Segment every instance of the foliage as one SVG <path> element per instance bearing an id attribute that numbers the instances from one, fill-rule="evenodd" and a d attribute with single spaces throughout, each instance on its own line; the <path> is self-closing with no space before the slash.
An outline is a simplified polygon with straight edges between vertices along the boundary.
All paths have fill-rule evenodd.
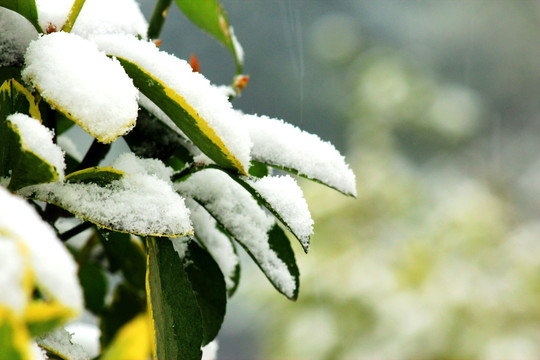
<path id="1" fill-rule="evenodd" d="M 241 273 L 236 244 L 242 245 L 276 289 L 293 301 L 298 297 L 299 272 L 289 240 L 281 227 L 286 227 L 308 252 L 312 221 L 303 194 L 290 175 L 272 176 L 272 167 L 299 174 L 349 195 L 355 196 L 354 174 L 333 146 L 280 120 L 245 115 L 233 109 L 230 102 L 246 84 L 247 77 L 242 75 L 243 52 L 219 2 L 212 0 L 199 2 L 175 1 L 188 18 L 227 47 L 235 58 L 237 71 L 231 86 L 215 87 L 186 62 L 159 50 L 156 43 L 171 1 L 159 0 L 150 24 L 146 23 L 135 2 L 95 0 L 60 3 L 29 0 L 0 0 L 0 26 L 10 30 L 0 32 L 0 184 L 8 190 L 0 189 L 0 275 L 0 358 L 25 359 L 58 358 L 70 360 L 90 358 L 83 348 L 72 343 L 69 334 L 59 326 L 87 310 L 100 321 L 101 359 L 174 359 L 200 359 L 203 347 L 215 340 L 225 315 L 227 299 L 235 293 Z M 73 141 L 65 132 L 78 125 L 95 139 L 83 158 L 68 149 Z M 120 155 L 110 167 L 101 165 L 113 142 L 125 141 L 132 152 Z"/>

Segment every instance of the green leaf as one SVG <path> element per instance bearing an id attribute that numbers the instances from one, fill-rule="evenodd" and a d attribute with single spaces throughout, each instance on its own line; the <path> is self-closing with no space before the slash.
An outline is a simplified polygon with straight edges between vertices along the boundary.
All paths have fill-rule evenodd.
<path id="1" fill-rule="evenodd" d="M 286 265 L 290 274 L 292 275 L 295 280 L 296 285 L 294 295 L 289 299 L 296 300 L 298 296 L 299 288 L 299 276 L 300 276 L 298 267 L 296 263 L 294 252 L 291 247 L 288 239 L 286 235 L 282 229 L 276 224 L 275 224 L 268 234 L 270 247 Z"/>
<path id="2" fill-rule="evenodd" d="M 112 303 L 103 311 L 100 324 L 101 336 L 100 340 L 101 348 L 106 348 L 113 339 L 118 330 L 136 316 L 145 310 L 146 306 L 146 299 L 143 297 L 141 298 L 137 291 L 131 285 L 124 283 L 120 283 L 116 288 L 114 292 Z"/>
<path id="3" fill-rule="evenodd" d="M 79 274 L 78 272 L 79 279 L 83 292 L 86 308 L 95 314 L 100 314 L 104 308 L 105 298 L 107 292 L 108 282 L 103 268 L 96 264 L 88 262 L 79 268 Z"/>
<path id="4" fill-rule="evenodd" d="M 9 9 L 18 13 L 27 19 L 34 27 L 39 33 L 43 33 L 38 21 L 38 14 L 36 6 L 35 0 L 0 0 L 0 7 L 4 7 Z"/>
<path id="5" fill-rule="evenodd" d="M 260 162 L 252 161 L 248 172 L 250 176 L 255 176 L 253 177 L 261 178 L 266 176 L 270 174 L 268 167 L 268 166 Z"/>
<path id="6" fill-rule="evenodd" d="M 227 148 L 215 131 L 182 96 L 133 62 L 117 56 L 118 59 L 124 68 L 127 74 L 133 79 L 134 85 L 172 119 L 172 120 L 199 149 L 218 164 L 225 168 L 234 170 L 246 175 L 246 171 L 240 162 Z"/>
<path id="7" fill-rule="evenodd" d="M 202 321 L 198 303 L 182 261 L 169 239 L 148 237 L 147 242 L 148 253 L 146 283 L 148 303 L 153 322 L 155 339 L 155 359 L 160 360 L 177 359 L 198 360 L 202 357 L 201 345 L 203 341 Z"/>
<path id="8" fill-rule="evenodd" d="M 47 302 L 40 300 L 34 300 L 27 305 L 24 312 L 24 318 L 29 331 L 32 337 L 39 336 L 51 331 L 61 325 L 72 319 L 76 315 L 73 310 L 57 302 Z"/>
<path id="9" fill-rule="evenodd" d="M 167 163 L 172 161 L 171 157 L 177 158 L 182 163 L 177 165 L 180 169 L 184 167 L 185 163 L 193 162 L 193 157 L 186 148 L 186 140 L 171 129 L 147 110 L 140 107 L 137 121 L 137 125 L 134 129 L 124 136 L 124 138 L 132 151 L 137 155 L 144 158 L 155 158 Z"/>
<path id="10" fill-rule="evenodd" d="M 191 283 L 194 292 L 202 315 L 203 335 L 203 346 L 212 341 L 217 335 L 223 322 L 226 310 L 227 294 L 226 287 L 223 274 L 217 264 L 209 253 L 201 248 L 195 241 L 190 241 L 188 247 L 184 260 L 185 270 Z"/>
<path id="11" fill-rule="evenodd" d="M 11 66 L 7 67 L 0 67 L 0 84 L 2 84 L 6 81 L 12 79 L 21 82 L 21 68 L 19 67 L 14 66 Z"/>
<path id="12" fill-rule="evenodd" d="M 16 113 L 23 113 L 41 121 L 41 115 L 35 99 L 32 95 L 23 85 L 12 79 L 9 80 L 4 81 L 0 87 L 0 139 L 4 139 L 0 144 L 0 177 L 8 177 L 16 161 L 14 158 L 15 154 L 10 153 L 14 151 L 18 154 L 20 147 L 17 136 L 12 136 L 13 130 L 8 129 L 7 118 L 10 115 Z"/>
<path id="13" fill-rule="evenodd" d="M 145 291 L 146 254 L 142 244 L 133 240 L 131 235 L 112 231 L 98 230 L 99 235 L 110 263 L 110 267 L 113 272 L 119 269 L 122 273 L 126 281 L 139 290 Z"/>
<path id="14" fill-rule="evenodd" d="M 92 167 L 75 172 L 70 174 L 66 176 L 65 180 L 67 183 L 80 184 L 95 184 L 102 187 L 108 185 L 114 181 L 119 180 L 124 176 L 124 172 L 118 170 L 111 167 Z"/>
<path id="15" fill-rule="evenodd" d="M 242 72 L 243 61 L 241 51 L 235 44 L 234 34 L 232 33 L 232 29 L 228 22 L 227 17 L 220 3 L 216 0 L 200 0 L 196 1 L 190 0 L 175 0 L 176 4 L 191 21 L 203 30 L 207 32 L 228 48 L 233 55 L 237 65 L 237 72 L 240 73 Z"/>
<path id="16" fill-rule="evenodd" d="M 31 339 L 24 325 L 10 309 L 6 307 L 0 306 L 0 360 L 29 360 L 31 357 L 29 350 Z"/>

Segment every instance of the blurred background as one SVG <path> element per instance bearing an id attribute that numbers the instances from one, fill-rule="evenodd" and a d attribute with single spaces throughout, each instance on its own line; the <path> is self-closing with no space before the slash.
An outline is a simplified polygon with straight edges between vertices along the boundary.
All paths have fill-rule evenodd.
<path id="1" fill-rule="evenodd" d="M 477 0 L 433 1 L 289 0 L 221 0 L 246 54 L 245 72 L 251 76 L 250 84 L 233 104 L 246 112 L 281 118 L 334 143 L 347 158 L 357 176 L 358 199 L 347 198 L 316 184 L 301 183 L 316 223 L 309 256 L 295 246 L 301 274 L 300 300 L 293 304 L 277 293 L 248 259 L 244 259 L 239 292 L 231 300 L 219 345 L 219 359 L 540 359 L 540 1 Z M 196 53 L 203 73 L 216 84 L 230 84 L 235 68 L 230 53 L 186 20 L 178 10 L 172 7 L 162 35 L 162 48 L 185 59 Z M 149 19 L 155 1 L 140 0 L 143 11 Z"/>

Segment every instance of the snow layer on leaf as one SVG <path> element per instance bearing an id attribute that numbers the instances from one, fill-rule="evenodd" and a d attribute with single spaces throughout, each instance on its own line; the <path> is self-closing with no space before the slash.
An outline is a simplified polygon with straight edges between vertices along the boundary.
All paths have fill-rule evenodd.
<path id="1" fill-rule="evenodd" d="M 57 238 L 53 230 L 48 224 L 44 223 L 32 207 L 22 199 L 9 193 L 0 187 L 0 232 L 22 243 L 29 255 L 30 265 L 40 287 L 45 295 L 54 299 L 76 311 L 82 311 L 82 295 L 77 276 L 77 267 L 71 255 Z"/>
<path id="2" fill-rule="evenodd" d="M 143 174 L 157 177 L 159 179 L 171 184 L 170 179 L 173 173 L 173 169 L 167 166 L 161 161 L 157 159 L 145 159 L 138 157 L 132 153 L 126 152 L 118 156 L 113 163 L 113 167 L 130 174 Z"/>
<path id="3" fill-rule="evenodd" d="M 23 278 L 25 270 L 24 260 L 14 239 L 8 238 L 2 236 L 2 228 L 0 228 L 0 290 L 0 307 L 6 305 L 15 311 L 20 314 L 24 308 L 27 301 L 23 284 Z"/>
<path id="4" fill-rule="evenodd" d="M 71 340 L 71 334 L 63 328 L 58 328 L 36 339 L 37 343 L 45 348 L 51 350 L 54 354 L 59 354 L 61 358 L 73 360 L 90 360 L 90 356 L 86 352 L 83 347 Z"/>
<path id="5" fill-rule="evenodd" d="M 186 204 L 191 212 L 191 217 L 195 231 L 198 240 L 202 242 L 204 246 L 212 256 L 221 269 L 225 278 L 226 287 L 229 290 L 236 286 L 233 279 L 239 265 L 239 260 L 231 241 L 223 232 L 218 229 L 216 220 L 192 199 L 188 198 Z"/>
<path id="6" fill-rule="evenodd" d="M 27 19 L 13 11 L 4 8 L 0 8 L 0 67 L 16 65 L 22 64 L 24 59 L 24 54 L 29 43 L 38 36 L 37 32 Z"/>
<path id="7" fill-rule="evenodd" d="M 65 166 L 64 157 L 64 153 L 60 147 L 53 142 L 54 133 L 46 127 L 42 125 L 39 121 L 24 114 L 17 113 L 7 117 L 7 120 L 13 124 L 17 129 L 22 141 L 24 147 L 50 164 L 55 167 L 60 179 L 63 179 Z"/>
<path id="8" fill-rule="evenodd" d="M 37 40 L 30 43 L 25 56 L 26 67 L 23 71 L 23 78 L 37 88 L 41 95 L 49 102 L 53 104 L 101 142 L 111 142 L 118 136 L 127 133 L 134 125 L 138 111 L 138 91 L 117 60 L 111 59 L 97 49 L 95 44 L 76 35 L 60 32 L 43 36 Z"/>
<path id="9" fill-rule="evenodd" d="M 286 175 L 284 176 L 267 176 L 260 179 L 247 180 L 250 185 L 277 211 L 293 232 L 301 241 L 304 248 L 309 248 L 309 240 L 310 236 L 313 232 L 313 221 L 302 191 L 296 182 L 291 176 Z"/>
<path id="10" fill-rule="evenodd" d="M 192 229 L 189 217 L 189 211 L 186 207 L 183 200 L 173 189 L 169 180 L 163 180 L 164 175 L 167 171 L 164 165 L 156 165 L 157 160 L 138 159 L 134 161 L 135 156 L 130 154 L 119 159 L 118 164 L 113 163 L 113 167 L 123 169 L 127 171 L 123 178 L 115 181 L 104 187 L 95 184 L 65 183 L 57 182 L 26 187 L 24 191 L 27 196 L 34 196 L 43 201 L 54 203 L 68 210 L 85 219 L 111 229 L 147 236 L 155 235 L 176 236 L 191 233 Z"/>
<path id="11" fill-rule="evenodd" d="M 200 360 L 217 360 L 217 355 L 219 346 L 217 340 L 214 340 L 202 348 L 203 352 L 202 359 Z"/>
<path id="12" fill-rule="evenodd" d="M 86 1 L 72 29 L 72 33 L 88 38 L 93 35 L 119 33 L 146 36 L 147 24 L 141 11 L 138 4 L 133 0 L 90 0 Z M 40 25 L 42 29 L 53 28 L 59 31 L 64 24 L 75 0 L 36 0 Z"/>
<path id="13" fill-rule="evenodd" d="M 109 35 L 93 38 L 99 47 L 109 54 L 124 58 L 135 63 L 160 81 L 183 97 L 214 130 L 232 154 L 238 159 L 245 169 L 249 169 L 251 141 L 248 134 L 242 126 L 239 115 L 233 109 L 231 104 L 223 93 L 214 86 L 201 73 L 193 72 L 189 63 L 165 52 L 159 50 L 154 43 L 139 40 L 132 36 L 124 35 Z"/>
<path id="14" fill-rule="evenodd" d="M 273 283 L 288 296 L 292 297 L 296 288 L 295 280 L 290 274 L 286 265 L 269 246 L 268 232 L 275 223 L 273 217 L 260 207 L 254 198 L 243 188 L 222 171 L 211 169 L 207 169 L 193 174 L 183 182 L 175 184 L 177 190 L 181 193 L 203 203 L 205 208 L 217 219 L 236 240 L 246 247 Z"/>
<path id="15" fill-rule="evenodd" d="M 231 38 L 232 43 L 235 50 L 236 55 L 240 63 L 244 64 L 244 51 L 240 43 L 235 35 L 234 30 L 232 26 L 229 26 L 229 31 Z"/>
<path id="16" fill-rule="evenodd" d="M 253 143 L 252 154 L 253 159 L 274 165 L 297 170 L 300 174 L 322 182 L 344 193 L 356 196 L 355 175 L 346 163 L 344 158 L 331 143 L 321 140 L 318 136 L 304 131 L 279 119 L 272 119 L 266 116 L 244 115 L 243 120 L 244 125 L 248 130 Z"/>

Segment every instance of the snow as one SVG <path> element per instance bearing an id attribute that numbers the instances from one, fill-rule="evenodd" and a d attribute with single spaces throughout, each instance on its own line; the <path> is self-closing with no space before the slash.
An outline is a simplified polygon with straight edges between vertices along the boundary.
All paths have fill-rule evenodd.
<path id="1" fill-rule="evenodd" d="M 72 33 L 88 38 L 92 35 L 118 33 L 146 36 L 147 24 L 136 1 L 130 0 L 90 0 L 86 1 L 72 29 Z M 70 10 L 73 4 L 74 0 L 36 0 L 40 26 L 45 30 L 52 24 L 58 31 L 62 28 L 68 16 Z"/>
<path id="2" fill-rule="evenodd" d="M 0 7 L 0 67 L 18 65 L 23 64 L 25 50 L 31 40 L 37 38 L 38 34 L 32 25 L 25 18 L 13 11 Z"/>
<path id="3" fill-rule="evenodd" d="M 174 249 L 177 253 L 179 257 L 182 261 L 185 257 L 187 249 L 188 251 L 189 239 L 184 237 L 183 237 L 180 237 L 176 238 L 172 238 L 171 241 Z M 162 240 L 157 240 L 160 241 Z"/>
<path id="4" fill-rule="evenodd" d="M 246 180 L 276 211 L 290 228 L 293 233 L 300 239 L 304 248 L 309 250 L 309 243 L 310 235 L 313 234 L 313 221 L 302 191 L 294 179 L 288 175 L 283 176 L 268 176 L 258 179 Z"/>
<path id="5" fill-rule="evenodd" d="M 321 140 L 317 135 L 311 134 L 281 120 L 270 118 L 266 116 L 243 115 L 243 124 L 248 129 L 253 145 L 251 154 L 254 160 L 274 165 L 298 170 L 299 174 L 322 182 L 344 193 L 356 196 L 355 175 L 346 163 L 344 158 L 331 143 Z"/>
<path id="6" fill-rule="evenodd" d="M 76 344 L 80 345 L 88 355 L 90 358 L 94 358 L 98 356 L 100 351 L 100 343 L 99 339 L 101 333 L 99 327 L 96 325 L 82 322 L 78 321 L 67 325 L 65 328 L 67 332 L 71 334 L 71 341 Z"/>
<path id="7" fill-rule="evenodd" d="M 17 113 L 8 116 L 7 121 L 13 124 L 16 129 L 17 129 L 22 141 L 22 146 L 56 168 L 60 181 L 64 176 L 65 165 L 64 158 L 64 153 L 60 147 L 53 143 L 54 133 L 46 127 L 42 125 L 39 121 L 24 114 Z"/>
<path id="8" fill-rule="evenodd" d="M 228 236 L 218 229 L 216 220 L 209 214 L 194 200 L 187 198 L 186 203 L 191 212 L 191 217 L 197 238 L 204 246 L 212 256 L 220 268 L 224 276 L 227 289 L 230 290 L 234 288 L 235 284 L 233 279 L 238 270 L 239 263 L 239 259 L 235 251 L 234 246 Z"/>
<path id="9" fill-rule="evenodd" d="M 83 308 L 82 295 L 77 276 L 77 267 L 71 255 L 64 246 L 57 238 L 52 228 L 42 220 L 31 206 L 19 197 L 12 195 L 1 187 L 0 190 L 0 232 L 20 243 L 28 253 L 30 265 L 39 286 L 45 296 L 50 297 L 78 312 Z"/>
<path id="10" fill-rule="evenodd" d="M 19 246 L 13 239 L 2 236 L 3 229 L 0 226 L 0 290 L 0 308 L 7 306 L 19 314 L 21 314 L 26 304 L 26 296 L 23 284 L 23 278 L 25 270 L 24 258 L 22 257 Z"/>
<path id="11" fill-rule="evenodd" d="M 83 160 L 83 155 L 82 155 L 74 141 L 68 136 L 64 134 L 63 134 L 57 137 L 57 144 L 63 151 L 71 156 L 75 159 L 79 161 Z"/>
<path id="12" fill-rule="evenodd" d="M 203 352 L 202 359 L 200 360 L 215 360 L 217 359 L 218 347 L 219 349 L 217 340 L 214 340 L 202 348 Z"/>
<path id="13" fill-rule="evenodd" d="M 81 345 L 72 342 L 70 333 L 69 333 L 63 328 L 58 328 L 41 336 L 36 339 L 38 344 L 47 349 L 51 350 L 55 354 L 59 354 L 61 358 L 73 360 L 90 360 L 90 357 Z"/>
<path id="14" fill-rule="evenodd" d="M 126 133 L 134 126 L 138 111 L 138 91 L 117 60 L 111 59 L 97 49 L 95 44 L 76 35 L 59 32 L 43 36 L 30 43 L 25 56 L 26 66 L 22 73 L 24 80 L 35 86 L 46 101 L 52 104 L 71 118 L 92 135 L 102 142 L 111 142 L 118 136 Z"/>
<path id="15" fill-rule="evenodd" d="M 114 181 L 107 186 L 103 187 L 93 184 L 64 183 L 58 182 L 27 187 L 23 190 L 25 195 L 29 196 L 33 194 L 40 200 L 53 203 L 67 209 L 83 219 L 91 221 L 101 226 L 144 236 L 158 235 L 169 236 L 177 236 L 193 233 L 189 217 L 189 211 L 186 207 L 183 200 L 172 188 L 169 180 L 164 180 L 170 171 L 163 164 L 159 165 L 158 160 L 138 159 L 133 154 L 129 153 L 120 157 L 111 166 L 127 172 L 122 179 Z"/>
<path id="16" fill-rule="evenodd" d="M 244 51 L 240 43 L 235 35 L 234 30 L 232 26 L 229 26 L 229 31 L 232 43 L 237 57 L 239 62 L 242 64 L 244 63 Z"/>
<path id="17" fill-rule="evenodd" d="M 249 167 L 251 142 L 249 136 L 243 127 L 237 112 L 233 110 L 232 106 L 225 95 L 207 79 L 199 73 L 193 72 L 191 66 L 185 61 L 159 50 L 154 43 L 139 40 L 132 36 L 124 35 L 107 35 L 94 38 L 99 47 L 109 54 L 124 58 L 136 64 L 186 100 L 199 116 L 205 120 L 223 142 L 225 146 L 247 171 Z"/>
<path id="18" fill-rule="evenodd" d="M 249 193 L 222 171 L 213 169 L 206 169 L 193 174 L 186 181 L 175 184 L 176 189 L 183 195 L 191 197 L 202 204 L 226 229 L 234 238 L 247 248 L 273 284 L 288 296 L 292 297 L 296 288 L 295 282 L 286 265 L 269 246 L 268 233 L 275 223 L 274 218 L 259 206 L 255 199 Z"/>

